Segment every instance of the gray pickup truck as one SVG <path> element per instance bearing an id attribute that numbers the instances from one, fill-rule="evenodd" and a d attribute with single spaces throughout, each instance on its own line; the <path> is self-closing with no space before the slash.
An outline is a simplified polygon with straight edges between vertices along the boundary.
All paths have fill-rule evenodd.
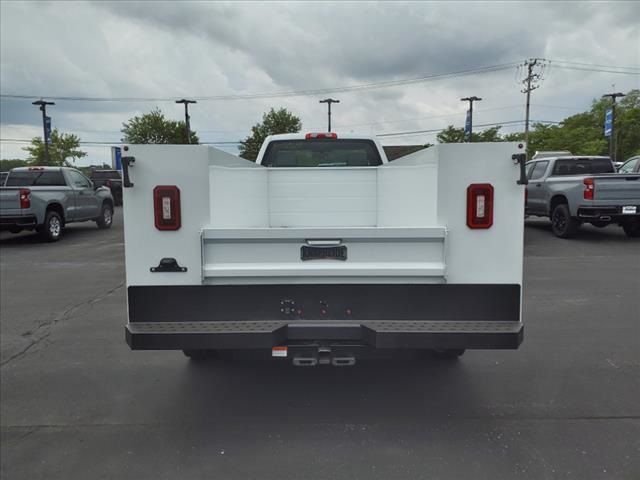
<path id="1" fill-rule="evenodd" d="M 589 223 L 600 228 L 613 224 L 619 224 L 629 237 L 640 237 L 640 174 L 616 174 L 611 160 L 607 157 L 566 156 L 538 159 L 527 163 L 526 170 L 529 182 L 526 192 L 526 213 L 530 215 L 550 217 L 554 235 L 563 238 L 574 236 L 582 223 Z"/>
<path id="2" fill-rule="evenodd" d="M 0 188 L 0 229 L 17 233 L 23 230 L 36 230 L 48 241 L 57 241 L 65 225 L 72 222 L 95 221 L 99 228 L 109 228 L 112 223 L 114 202 L 110 190 L 105 187 L 97 187 L 78 170 L 64 167 L 21 167 L 10 170 L 4 186 Z"/>

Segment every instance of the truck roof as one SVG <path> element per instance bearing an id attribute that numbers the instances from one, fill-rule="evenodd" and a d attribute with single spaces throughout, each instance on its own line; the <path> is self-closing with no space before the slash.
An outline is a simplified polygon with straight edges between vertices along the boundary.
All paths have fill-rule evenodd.
<path id="1" fill-rule="evenodd" d="M 300 132 L 298 133 L 283 134 L 279 134 L 268 136 L 265 140 L 265 142 L 269 141 L 278 140 L 304 140 L 308 134 L 317 135 L 327 135 L 329 132 Z M 368 140 L 377 141 L 376 135 L 366 134 L 331 132 L 331 134 L 335 134 L 337 139 L 353 139 Z"/>
<path id="2" fill-rule="evenodd" d="M 537 161 L 541 161 L 556 160 L 560 159 L 565 160 L 573 160 L 598 159 L 603 159 L 610 160 L 609 156 L 585 155 L 560 155 L 558 156 L 544 157 L 531 159 L 530 162 Z"/>
<path id="3" fill-rule="evenodd" d="M 58 171 L 62 169 L 74 169 L 71 167 L 49 166 L 28 166 L 24 167 L 16 167 L 10 170 L 13 171 L 35 171 L 33 170 L 42 171 Z"/>

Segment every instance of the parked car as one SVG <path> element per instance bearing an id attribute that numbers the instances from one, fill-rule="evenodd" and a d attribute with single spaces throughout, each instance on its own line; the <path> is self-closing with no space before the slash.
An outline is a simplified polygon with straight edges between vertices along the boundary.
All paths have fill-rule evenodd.
<path id="1" fill-rule="evenodd" d="M 634 156 L 629 159 L 625 162 L 617 169 L 618 173 L 625 173 L 623 174 L 632 173 L 640 173 L 640 156 Z"/>
<path id="2" fill-rule="evenodd" d="M 117 170 L 96 170 L 91 170 L 90 178 L 96 186 L 107 186 L 111 191 L 115 205 L 122 205 L 122 178 L 120 172 Z"/>
<path id="3" fill-rule="evenodd" d="M 609 157 L 589 157 L 569 156 L 546 158 L 529 162 L 526 166 L 529 183 L 527 187 L 526 206 L 526 214 L 550 217 L 554 234 L 559 237 L 566 238 L 574 236 L 580 225 L 585 222 L 601 228 L 611 224 L 619 224 L 629 237 L 640 237 L 640 174 L 617 174 Z"/>
<path id="4" fill-rule="evenodd" d="M 48 241 L 58 241 L 65 225 L 72 222 L 95 221 L 99 228 L 111 228 L 113 214 L 113 198 L 108 188 L 96 186 L 77 169 L 63 167 L 21 167 L 10 170 L 4 186 L 0 188 L 0 229 L 17 233 L 23 230 L 36 230 Z"/>

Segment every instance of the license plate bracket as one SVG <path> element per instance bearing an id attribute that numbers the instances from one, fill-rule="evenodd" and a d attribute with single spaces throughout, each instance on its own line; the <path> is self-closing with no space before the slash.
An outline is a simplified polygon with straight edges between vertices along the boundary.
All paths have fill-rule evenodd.
<path id="1" fill-rule="evenodd" d="M 339 246 L 311 246 L 303 245 L 301 248 L 300 257 L 302 261 L 315 260 L 336 260 L 347 261 L 347 247 L 343 245 Z"/>

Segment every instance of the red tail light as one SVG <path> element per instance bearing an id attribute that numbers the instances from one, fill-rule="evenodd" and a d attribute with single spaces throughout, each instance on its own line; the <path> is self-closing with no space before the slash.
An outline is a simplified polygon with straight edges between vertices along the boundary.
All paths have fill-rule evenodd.
<path id="1" fill-rule="evenodd" d="M 594 179 L 592 178 L 584 178 L 583 180 L 584 186 L 584 190 L 583 195 L 584 199 L 588 200 L 592 200 L 594 199 L 595 189 Z"/>
<path id="2" fill-rule="evenodd" d="M 20 204 L 20 208 L 22 209 L 26 209 L 30 208 L 31 204 L 30 199 L 30 191 L 29 189 L 21 188 L 19 192 Z"/>
<path id="3" fill-rule="evenodd" d="M 338 138 L 336 133 L 332 132 L 329 132 L 325 133 L 308 133 L 305 135 L 305 139 L 336 139 Z"/>
<path id="4" fill-rule="evenodd" d="M 155 225 L 158 230 L 178 230 L 181 226 L 181 218 L 180 191 L 177 186 L 156 186 L 153 191 Z"/>
<path id="5" fill-rule="evenodd" d="M 494 190 L 492 184 L 470 184 L 467 190 L 467 226 L 472 229 L 487 229 L 491 227 L 493 223 L 493 204 Z"/>

